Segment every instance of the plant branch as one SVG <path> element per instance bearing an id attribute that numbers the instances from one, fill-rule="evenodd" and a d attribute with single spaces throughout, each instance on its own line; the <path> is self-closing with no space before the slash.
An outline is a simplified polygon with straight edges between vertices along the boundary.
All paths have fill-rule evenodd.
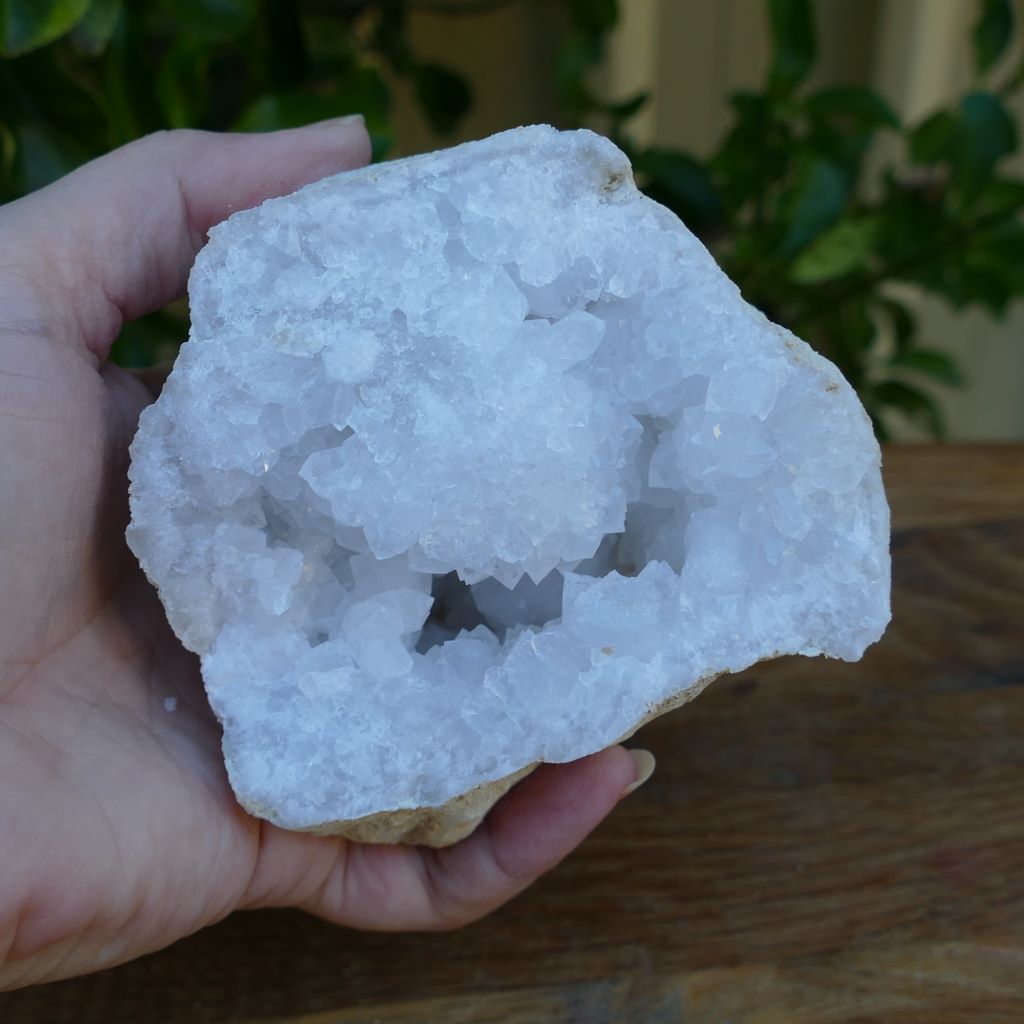
<path id="1" fill-rule="evenodd" d="M 869 274 L 852 282 L 848 287 L 826 297 L 800 318 L 801 324 L 813 322 L 851 300 L 867 296 L 881 284 L 892 278 L 901 276 L 910 269 L 935 257 L 936 252 L 965 241 L 980 232 L 999 225 L 1009 216 L 1021 210 L 1021 203 L 1015 203 L 1000 209 L 994 210 L 971 221 L 955 225 L 948 231 L 912 249 L 901 257 L 883 265 Z"/>

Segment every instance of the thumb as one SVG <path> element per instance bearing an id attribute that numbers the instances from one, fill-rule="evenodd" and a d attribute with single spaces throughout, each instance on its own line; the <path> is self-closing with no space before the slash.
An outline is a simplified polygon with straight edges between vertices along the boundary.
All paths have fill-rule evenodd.
<path id="1" fill-rule="evenodd" d="M 472 835 L 447 849 L 335 844 L 328 851 L 322 838 L 318 843 L 290 841 L 292 858 L 284 859 L 283 837 L 261 844 L 264 862 L 254 874 L 255 884 L 248 905 L 296 905 L 337 923 L 374 930 L 445 930 L 467 924 L 506 902 L 569 854 L 626 794 L 650 775 L 654 760 L 647 752 L 629 752 L 619 745 L 569 764 L 543 765 L 512 789 L 494 808 Z M 276 884 L 278 895 L 269 895 L 268 877 Z M 333 852 L 334 861 L 322 859 Z"/>
<path id="2" fill-rule="evenodd" d="M 163 132 L 140 139 L 89 163 L 38 192 L 0 208 L 0 281 L 5 287 L 5 316 L 22 330 L 47 334 L 83 347 L 97 359 L 105 358 L 123 323 L 165 305 L 184 293 L 189 268 L 210 227 L 231 214 L 330 174 L 366 164 L 370 155 L 369 141 L 361 117 L 332 120 L 297 129 L 261 134 L 219 134 L 187 130 Z"/>

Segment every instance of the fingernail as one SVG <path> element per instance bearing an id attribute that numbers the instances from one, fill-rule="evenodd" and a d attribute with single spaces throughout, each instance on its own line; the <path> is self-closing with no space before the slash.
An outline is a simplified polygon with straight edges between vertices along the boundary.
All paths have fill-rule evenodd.
<path id="1" fill-rule="evenodd" d="M 634 781 L 623 790 L 623 797 L 632 793 L 645 783 L 650 778 L 654 771 L 656 762 L 652 753 L 646 750 L 633 748 L 628 751 L 633 759 L 635 770 Z"/>
<path id="2" fill-rule="evenodd" d="M 360 125 L 365 126 L 364 115 L 357 113 L 324 120 L 318 122 L 314 122 L 308 126 L 316 130 L 334 130 L 355 125 Z"/>

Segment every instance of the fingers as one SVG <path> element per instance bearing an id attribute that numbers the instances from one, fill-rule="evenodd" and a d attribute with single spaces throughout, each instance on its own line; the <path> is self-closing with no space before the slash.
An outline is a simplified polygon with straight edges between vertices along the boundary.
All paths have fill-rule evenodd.
<path id="1" fill-rule="evenodd" d="M 237 210 L 249 207 L 326 175 L 362 165 L 369 159 L 369 141 L 361 119 L 343 119 L 292 130 L 262 134 L 219 134 L 191 131 L 162 132 L 136 141 L 82 167 L 39 192 L 0 208 L 0 285 L 4 286 L 5 316 L 24 329 L 49 333 L 81 345 L 102 360 L 124 322 L 159 308 L 183 293 L 189 268 L 210 227 Z"/>
<path id="2" fill-rule="evenodd" d="M 129 369 L 128 372 L 144 386 L 154 401 L 159 397 L 173 366 L 173 361 L 165 361 L 153 366 Z"/>
<path id="3" fill-rule="evenodd" d="M 435 908 L 445 923 L 457 925 L 472 920 L 502 904 L 561 861 L 603 820 L 637 779 L 637 762 L 630 752 L 617 746 L 568 765 L 544 765 L 510 792 L 506 798 L 499 802 L 479 829 L 461 843 L 447 849 L 424 852 Z"/>
<path id="4" fill-rule="evenodd" d="M 503 904 L 568 855 L 635 784 L 649 776 L 654 764 L 649 754 L 614 747 L 571 764 L 542 766 L 499 802 L 482 825 L 468 839 L 443 850 L 350 845 L 322 885 L 301 905 L 319 915 L 342 924 L 373 930 L 443 930 L 466 924 Z"/>

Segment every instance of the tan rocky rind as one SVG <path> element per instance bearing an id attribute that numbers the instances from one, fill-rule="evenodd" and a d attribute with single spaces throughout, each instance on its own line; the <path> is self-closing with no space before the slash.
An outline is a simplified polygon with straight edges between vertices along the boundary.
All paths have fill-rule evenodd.
<path id="1" fill-rule="evenodd" d="M 482 784 L 456 796 L 437 806 L 384 811 L 354 819 L 329 822 L 302 831 L 317 835 L 337 835 L 354 842 L 365 843 L 420 845 L 437 848 L 453 845 L 473 832 L 495 803 L 519 781 L 531 773 L 541 762 L 535 762 L 503 777 Z M 616 742 L 624 741 L 649 722 L 697 697 L 718 675 L 702 679 L 652 708 L 638 723 Z M 267 808 L 245 804 L 245 810 L 258 817 L 273 819 Z"/>

